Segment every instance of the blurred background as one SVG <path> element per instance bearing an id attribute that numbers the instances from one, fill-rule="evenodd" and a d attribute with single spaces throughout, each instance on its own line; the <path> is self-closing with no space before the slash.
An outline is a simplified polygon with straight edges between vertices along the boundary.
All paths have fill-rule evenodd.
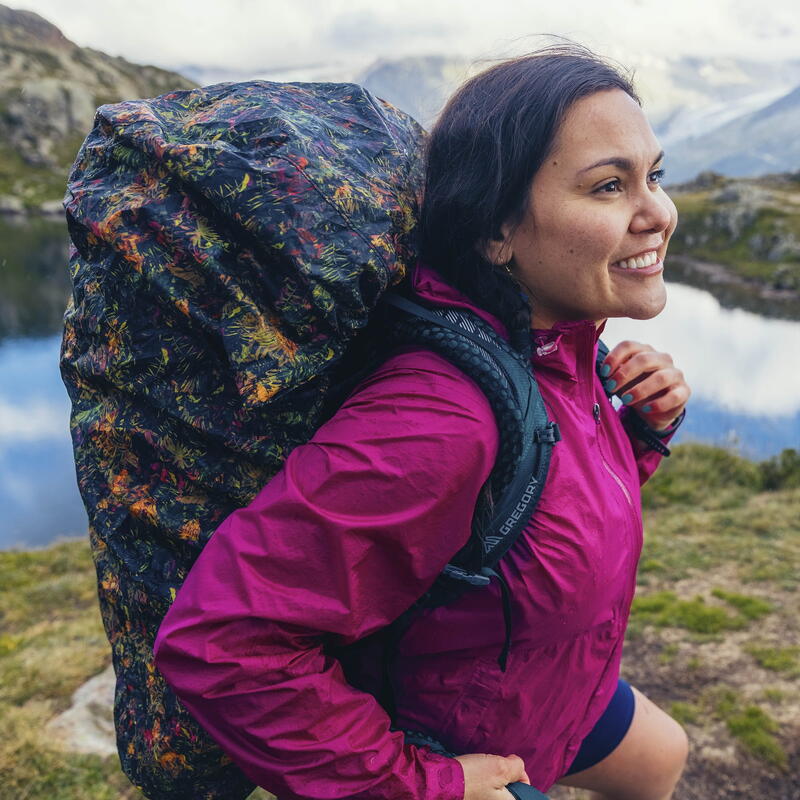
<path id="1" fill-rule="evenodd" d="M 584 43 L 633 70 L 651 122 L 666 151 L 666 182 L 680 210 L 681 222 L 668 257 L 669 303 L 663 315 L 646 323 L 612 320 L 604 337 L 609 345 L 630 336 L 671 352 L 695 390 L 681 438 L 721 444 L 753 459 L 766 459 L 800 443 L 800 70 L 800 15 L 790 1 L 761 4 L 731 0 L 661 3 L 631 0 L 559 3 L 413 1 L 400 3 L 229 0 L 225 2 L 86 0 L 21 0 L 10 7 L 0 5 L 0 548 L 43 545 L 61 536 L 84 534 L 85 517 L 76 488 L 68 429 L 68 402 L 57 369 L 61 319 L 69 289 L 66 236 L 61 205 L 67 172 L 99 104 L 210 83 L 251 79 L 356 81 L 430 125 L 449 93 L 466 77 L 497 59 L 534 49 L 556 34 Z"/>
<path id="2" fill-rule="evenodd" d="M 666 263 L 668 305 L 651 321 L 610 320 L 603 337 L 610 347 L 623 338 L 639 339 L 671 353 L 695 390 L 673 454 L 644 488 L 645 537 L 622 674 L 687 727 L 691 758 L 675 800 L 800 800 L 800 326 L 800 17 L 794 0 L 695 0 L 461 1 L 283 0 L 14 0 L 0 7 L 0 720 L 0 800 L 141 800 L 118 767 L 111 710 L 115 679 L 97 605 L 97 589 L 76 482 L 69 431 L 69 402 L 58 371 L 62 317 L 69 292 L 68 244 L 62 206 L 67 174 L 98 105 L 223 81 L 356 81 L 430 125 L 451 91 L 465 78 L 499 59 L 530 51 L 561 36 L 583 43 L 632 70 L 650 120 L 666 152 L 666 183 L 681 216 Z M 585 800 L 578 791 L 554 789 L 553 800 Z"/>

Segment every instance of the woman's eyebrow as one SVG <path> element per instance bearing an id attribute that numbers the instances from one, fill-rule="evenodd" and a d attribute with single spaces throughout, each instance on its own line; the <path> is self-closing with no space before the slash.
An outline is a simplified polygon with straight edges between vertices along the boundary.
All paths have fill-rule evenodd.
<path id="1" fill-rule="evenodd" d="M 635 169 L 633 162 L 629 159 L 622 157 L 611 157 L 594 163 L 586 168 L 579 170 L 578 175 L 601 166 L 615 166 L 622 170 L 631 171 Z M 664 151 L 662 150 L 653 161 L 651 166 L 653 166 L 664 158 Z"/>

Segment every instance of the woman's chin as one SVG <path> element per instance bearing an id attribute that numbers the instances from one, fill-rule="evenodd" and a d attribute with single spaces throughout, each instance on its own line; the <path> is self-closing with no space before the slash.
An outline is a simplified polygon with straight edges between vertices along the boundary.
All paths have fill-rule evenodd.
<path id="1" fill-rule="evenodd" d="M 660 285 L 653 291 L 644 296 L 633 299 L 627 305 L 626 312 L 620 316 L 628 317 L 632 319 L 643 320 L 651 319 L 657 316 L 664 308 L 666 304 L 667 298 L 666 288 L 662 280 Z"/>

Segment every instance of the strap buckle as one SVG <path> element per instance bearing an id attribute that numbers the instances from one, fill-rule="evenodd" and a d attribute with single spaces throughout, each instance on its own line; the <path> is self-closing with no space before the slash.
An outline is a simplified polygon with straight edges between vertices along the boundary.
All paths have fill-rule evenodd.
<path id="1" fill-rule="evenodd" d="M 542 428 L 534 429 L 533 436 L 533 441 L 539 443 L 545 443 L 554 444 L 562 439 L 558 425 L 554 421 L 550 421 Z"/>
<path id="2" fill-rule="evenodd" d="M 451 564 L 447 564 L 442 571 L 443 574 L 453 579 L 465 582 L 473 586 L 480 587 L 484 587 L 489 585 L 491 580 L 491 576 L 473 573 Z"/>

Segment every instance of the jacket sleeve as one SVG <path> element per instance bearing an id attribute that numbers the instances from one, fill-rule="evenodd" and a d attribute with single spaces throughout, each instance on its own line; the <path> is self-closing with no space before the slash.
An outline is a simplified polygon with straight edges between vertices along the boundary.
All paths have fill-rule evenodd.
<path id="1" fill-rule="evenodd" d="M 685 409 L 669 428 L 662 432 L 657 433 L 648 427 L 638 416 L 634 410 L 626 406 L 621 406 L 618 411 L 619 418 L 630 440 L 637 463 L 640 485 L 644 484 L 653 474 L 664 456 L 669 456 L 669 450 L 667 446 L 682 423 L 685 417 Z"/>
<path id="2" fill-rule="evenodd" d="M 426 591 L 453 554 L 466 542 L 477 496 L 494 463 L 499 439 L 491 407 L 475 383 L 433 353 L 417 351 L 396 355 L 362 385 L 307 444 L 295 448 L 280 471 L 247 506 L 231 514 L 210 539 L 179 592 L 159 631 L 155 646 L 156 664 L 183 703 L 250 779 L 282 798 L 369 798 L 461 800 L 465 789 L 459 762 L 404 743 L 402 733 L 390 732 L 390 720 L 376 700 L 346 683 L 340 664 L 326 653 L 325 644 L 347 644 L 376 631 L 395 619 Z"/>

